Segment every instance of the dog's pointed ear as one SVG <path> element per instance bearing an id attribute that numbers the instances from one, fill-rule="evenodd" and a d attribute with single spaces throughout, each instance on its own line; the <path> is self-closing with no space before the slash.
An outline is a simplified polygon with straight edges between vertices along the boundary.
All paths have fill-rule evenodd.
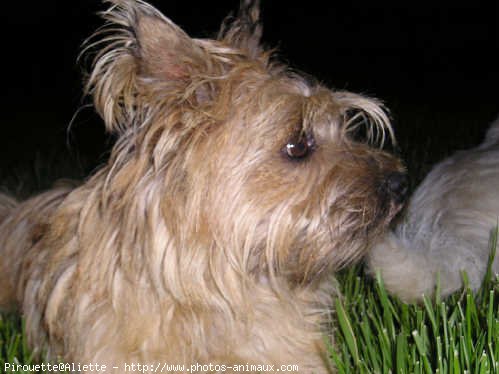
<path id="1" fill-rule="evenodd" d="M 181 29 L 152 6 L 138 0 L 106 0 L 113 5 L 102 14 L 108 25 L 96 33 L 83 52 L 100 47 L 95 57 L 92 70 L 87 81 L 86 92 L 93 96 L 95 107 L 104 119 L 108 131 L 122 133 L 134 123 L 141 123 L 144 119 L 140 116 L 147 116 L 149 112 L 147 106 L 155 105 L 155 101 L 184 91 L 196 76 L 207 74 L 213 67 L 210 54 L 196 40 L 191 38 Z M 198 98 L 207 98 L 206 89 L 202 88 L 199 93 L 194 91 Z"/>
<path id="2" fill-rule="evenodd" d="M 261 40 L 263 29 L 260 17 L 260 0 L 241 0 L 238 14 L 236 17 L 230 16 L 223 22 L 218 37 L 218 39 L 230 45 L 247 53 L 250 58 L 256 58 L 262 54 L 263 48 L 261 45 Z"/>
<path id="3" fill-rule="evenodd" d="M 168 80 L 187 79 L 190 75 L 203 68 L 202 64 L 207 57 L 207 53 L 192 39 L 181 29 L 168 19 L 160 14 L 146 15 L 148 14 L 139 14 L 134 29 L 137 40 L 137 57 L 139 61 L 140 74 L 147 76 Z"/>

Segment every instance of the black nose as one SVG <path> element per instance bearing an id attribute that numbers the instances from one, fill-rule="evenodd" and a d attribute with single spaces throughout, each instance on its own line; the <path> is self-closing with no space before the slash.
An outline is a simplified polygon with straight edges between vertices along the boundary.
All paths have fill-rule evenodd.
<path id="1" fill-rule="evenodd" d="M 408 193 L 408 179 L 406 173 L 395 172 L 388 175 L 385 182 L 385 186 L 387 194 L 397 203 L 401 203 L 405 201 L 407 197 Z"/>

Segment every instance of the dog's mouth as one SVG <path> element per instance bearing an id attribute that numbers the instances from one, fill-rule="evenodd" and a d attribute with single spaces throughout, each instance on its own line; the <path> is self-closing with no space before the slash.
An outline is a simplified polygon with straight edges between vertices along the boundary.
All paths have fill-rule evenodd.
<path id="1" fill-rule="evenodd" d="M 390 204 L 388 213 L 386 217 L 386 224 L 388 225 L 395 221 L 397 217 L 399 217 L 400 213 L 403 209 L 405 206 L 405 201 L 401 202 L 392 201 Z"/>

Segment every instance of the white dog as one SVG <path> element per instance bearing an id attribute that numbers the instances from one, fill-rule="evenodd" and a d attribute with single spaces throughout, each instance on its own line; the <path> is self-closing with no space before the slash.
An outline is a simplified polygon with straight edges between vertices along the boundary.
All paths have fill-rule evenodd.
<path id="1" fill-rule="evenodd" d="M 497 226 L 499 214 L 499 118 L 490 127 L 483 143 L 475 148 L 457 153 L 435 166 L 415 192 L 410 201 L 402 223 L 373 248 L 368 258 L 369 270 L 372 274 L 379 270 L 387 290 L 406 301 L 414 301 L 422 298 L 423 294 L 430 295 L 434 292 L 438 273 L 440 278 L 441 295 L 445 296 L 462 287 L 462 270 L 468 275 L 471 288 L 475 290 L 479 288 L 486 270 L 491 248 L 490 241 L 491 233 Z M 497 255 L 492 266 L 493 272 L 499 273 L 499 255 Z"/>

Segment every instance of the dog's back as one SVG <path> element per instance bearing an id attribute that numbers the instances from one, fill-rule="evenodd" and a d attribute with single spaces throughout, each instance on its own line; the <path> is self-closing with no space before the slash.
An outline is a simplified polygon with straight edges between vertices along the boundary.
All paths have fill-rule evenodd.
<path id="1" fill-rule="evenodd" d="M 2 223 L 11 212 L 13 210 L 14 210 L 17 205 L 17 203 L 15 199 L 6 194 L 0 193 L 0 226 Z"/>
<path id="2" fill-rule="evenodd" d="M 491 249 L 490 236 L 496 225 L 499 213 L 499 200 L 497 194 L 499 182 L 499 118 L 488 129 L 485 139 L 478 147 L 456 153 L 435 166 L 416 190 L 412 196 L 404 219 L 394 232 L 388 234 L 385 239 L 374 246 L 369 256 L 370 271 L 380 270 L 386 288 L 392 293 L 407 301 L 421 300 L 423 294 L 430 295 L 434 292 L 438 272 L 440 279 L 441 295 L 446 296 L 462 287 L 462 271 L 466 271 L 471 289 L 478 290 L 485 274 Z M 491 268 L 494 273 L 499 273 L 499 258 L 497 254 Z"/>
<path id="3" fill-rule="evenodd" d="M 480 147 L 484 147 L 499 146 L 499 118 L 497 118 L 492 124 L 488 130 L 484 141 Z"/>
<path id="4" fill-rule="evenodd" d="M 43 237 L 47 223 L 55 210 L 71 190 L 72 186 L 64 185 L 40 194 L 20 203 L 13 198 L 5 194 L 0 194 L 0 310 L 10 309 L 16 305 L 16 286 L 20 277 L 21 266 L 25 253 L 31 248 Z"/>

